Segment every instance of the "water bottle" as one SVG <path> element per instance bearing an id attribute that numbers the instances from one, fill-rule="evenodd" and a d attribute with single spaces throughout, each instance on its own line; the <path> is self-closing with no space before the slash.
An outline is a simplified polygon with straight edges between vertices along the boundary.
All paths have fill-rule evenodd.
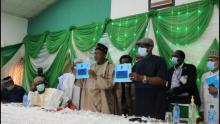
<path id="1" fill-rule="evenodd" d="M 212 103 L 209 107 L 208 112 L 208 123 L 211 124 L 216 124 L 216 112 L 215 107 Z"/>
<path id="2" fill-rule="evenodd" d="M 194 103 L 194 96 L 192 96 L 191 99 L 191 103 L 189 105 L 189 112 L 188 110 L 189 114 L 189 124 L 196 124 L 196 105 Z"/>
<path id="3" fill-rule="evenodd" d="M 25 106 L 25 107 L 29 105 L 28 94 L 25 94 L 23 97 L 23 106 Z"/>
<path id="4" fill-rule="evenodd" d="M 173 108 L 173 124 L 179 124 L 180 114 L 180 109 L 178 103 L 175 103 L 174 107 Z"/>

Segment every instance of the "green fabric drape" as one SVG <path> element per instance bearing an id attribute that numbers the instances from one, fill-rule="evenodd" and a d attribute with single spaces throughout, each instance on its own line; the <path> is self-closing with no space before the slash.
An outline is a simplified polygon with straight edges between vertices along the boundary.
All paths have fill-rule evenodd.
<path id="1" fill-rule="evenodd" d="M 154 32 L 155 36 L 157 45 L 158 46 L 158 50 L 161 57 L 162 56 L 165 60 L 168 67 L 168 68 L 172 66 L 171 60 L 170 60 L 172 56 L 173 52 L 173 51 L 169 46 L 161 35 L 159 31 L 158 32 L 156 25 L 155 27 L 155 23 L 153 24 Z"/>
<path id="2" fill-rule="evenodd" d="M 188 4 L 172 7 L 165 9 L 160 10 L 158 11 L 156 16 L 153 16 L 153 23 L 157 29 L 161 34 L 163 36 L 170 42 L 174 44 L 182 45 L 186 45 L 195 42 L 203 33 L 206 29 L 209 23 L 212 16 L 214 5 L 211 0 L 204 0 L 200 1 Z"/>
<path id="3" fill-rule="evenodd" d="M 13 45 L 12 45 L 1 48 L 1 67 L 3 67 L 16 53 L 21 46 L 23 44 L 21 43 Z"/>
<path id="4" fill-rule="evenodd" d="M 214 39 L 213 43 L 211 45 L 204 55 L 200 61 L 199 65 L 197 67 L 197 84 L 199 88 L 201 84 L 201 79 L 202 75 L 206 72 L 208 72 L 208 69 L 206 65 L 207 64 L 209 52 L 212 50 L 219 50 L 219 42 L 218 44 L 217 39 Z"/>
<path id="5" fill-rule="evenodd" d="M 69 38 L 69 30 L 64 30 L 62 31 L 61 31 L 50 33 L 46 36 L 46 41 L 45 41 L 47 45 L 48 52 L 51 54 L 57 51 L 60 47 L 60 45 L 62 45 L 66 39 L 67 38 Z"/>
<path id="6" fill-rule="evenodd" d="M 130 44 L 134 41 L 138 40 L 142 35 L 144 32 L 145 34 L 145 29 L 147 25 L 148 21 L 148 17 L 146 13 L 144 13 L 142 14 L 136 15 L 123 18 L 112 20 L 109 24 L 108 22 L 107 28 L 107 32 L 113 45 L 118 49 L 122 51 L 126 50 Z"/>
<path id="7" fill-rule="evenodd" d="M 106 23 L 92 23 L 94 24 L 84 25 L 86 26 L 77 27 L 74 29 L 72 30 L 74 31 L 73 35 L 74 41 L 78 49 L 83 52 L 90 50 L 92 49 L 90 48 L 93 48 L 100 39 L 101 38 L 104 31 L 105 26 L 104 24 Z"/>
<path id="8" fill-rule="evenodd" d="M 138 49 L 137 45 L 134 45 L 131 49 L 129 53 L 127 54 L 131 56 L 132 60 L 132 65 L 136 62 L 136 58 L 137 50 Z"/>
<path id="9" fill-rule="evenodd" d="M 57 56 L 54 61 L 50 68 L 46 73 L 47 78 L 48 76 L 49 82 L 49 87 L 53 87 L 53 88 L 57 87 L 58 82 L 58 78 L 62 71 L 67 57 L 67 54 L 69 47 L 73 47 L 68 45 L 70 44 L 69 41 L 70 43 L 69 37 L 70 39 L 70 31 L 68 31 L 68 36 L 67 34 L 65 39 L 64 37 L 65 41 L 64 39 L 62 46 L 61 44 L 60 49 L 58 52 Z M 61 35 L 62 37 L 62 34 Z"/>
<path id="10" fill-rule="evenodd" d="M 32 65 L 29 57 L 25 51 L 25 55 L 23 63 L 23 74 L 22 83 L 22 87 L 27 91 L 29 91 L 31 87 L 33 80 L 33 79 L 37 72 L 35 71 Z"/>
<path id="11" fill-rule="evenodd" d="M 46 72 L 45 73 L 49 80 L 48 88 L 49 87 L 56 87 L 58 83 L 58 76 L 60 75 L 65 63 L 66 58 L 69 47 L 71 47 L 69 42 L 71 41 L 69 39 L 70 35 L 70 31 L 64 31 L 61 33 L 56 32 L 54 33 L 48 33 L 48 35 L 46 35 L 45 39 L 49 39 L 47 41 L 47 45 L 52 44 L 58 44 L 60 45 L 55 45 L 49 46 L 49 48 L 51 52 L 55 52 L 58 51 L 58 53 L 56 56 L 56 57 L 48 71 Z M 25 48 L 29 48 L 30 47 L 26 47 L 31 44 L 33 48 L 31 49 L 25 49 L 25 54 L 23 66 L 23 78 L 22 85 L 25 89 L 28 92 L 32 84 L 34 78 L 36 74 L 36 72 L 31 63 L 30 58 L 31 57 L 32 57 L 29 50 L 35 49 L 39 48 L 38 41 L 40 45 L 41 42 L 42 44 L 42 40 L 39 38 L 39 40 L 33 40 L 35 41 L 34 44 L 30 38 L 33 36 L 29 36 L 24 39 L 25 40 L 27 41 L 24 41 Z M 52 39 L 56 39 L 54 42 L 50 41 L 51 40 L 50 38 L 53 37 Z M 38 36 L 41 37 L 43 36 L 41 35 Z M 41 50 L 40 48 L 39 51 Z M 65 38 L 64 36 L 65 34 Z"/>
<path id="12" fill-rule="evenodd" d="M 77 57 L 74 50 L 72 46 L 72 42 L 69 42 L 69 46 L 70 54 L 70 58 L 71 62 L 75 62 L 74 61 Z"/>
<path id="13" fill-rule="evenodd" d="M 25 43 L 25 53 L 28 55 L 26 56 L 31 56 L 32 58 L 36 58 L 39 52 L 43 46 L 43 44 L 44 44 L 47 33 L 47 32 L 44 33 L 39 35 L 35 35 L 33 36 L 27 35 L 23 40 L 24 45 Z"/>

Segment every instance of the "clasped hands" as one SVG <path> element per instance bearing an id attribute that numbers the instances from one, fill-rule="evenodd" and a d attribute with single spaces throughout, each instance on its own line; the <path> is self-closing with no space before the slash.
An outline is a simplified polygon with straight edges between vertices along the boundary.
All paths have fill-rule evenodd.
<path id="1" fill-rule="evenodd" d="M 134 81 L 143 81 L 144 79 L 144 75 L 136 74 L 138 73 L 134 72 L 130 74 L 130 79 Z"/>

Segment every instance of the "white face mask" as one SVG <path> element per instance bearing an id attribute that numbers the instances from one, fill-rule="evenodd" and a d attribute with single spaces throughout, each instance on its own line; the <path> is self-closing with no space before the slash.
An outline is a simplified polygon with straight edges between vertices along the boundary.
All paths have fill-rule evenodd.
<path id="1" fill-rule="evenodd" d="M 139 47 L 138 50 L 138 55 L 141 55 L 139 56 L 144 57 L 148 55 L 147 48 L 145 48 Z"/>
<path id="2" fill-rule="evenodd" d="M 215 69 L 215 63 L 211 61 L 208 61 L 207 64 L 208 69 L 211 71 Z"/>
<path id="3" fill-rule="evenodd" d="M 174 66 L 176 66 L 178 63 L 178 58 L 176 57 L 172 57 L 171 61 Z"/>

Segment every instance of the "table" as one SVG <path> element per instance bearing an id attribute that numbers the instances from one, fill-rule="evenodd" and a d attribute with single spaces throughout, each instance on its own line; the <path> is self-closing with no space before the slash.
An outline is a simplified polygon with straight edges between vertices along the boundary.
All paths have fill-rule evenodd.
<path id="1" fill-rule="evenodd" d="M 140 122 L 133 122 L 129 121 L 129 118 L 126 118 L 122 116 L 113 115 L 100 113 L 87 111 L 65 109 L 61 111 L 57 112 L 49 112 L 39 107 L 25 107 L 21 104 L 12 103 L 10 104 L 1 104 L 1 123 L 4 124 L 140 124 Z M 157 124 L 165 124 L 161 122 Z M 147 124 L 151 124 L 149 121 Z"/>

